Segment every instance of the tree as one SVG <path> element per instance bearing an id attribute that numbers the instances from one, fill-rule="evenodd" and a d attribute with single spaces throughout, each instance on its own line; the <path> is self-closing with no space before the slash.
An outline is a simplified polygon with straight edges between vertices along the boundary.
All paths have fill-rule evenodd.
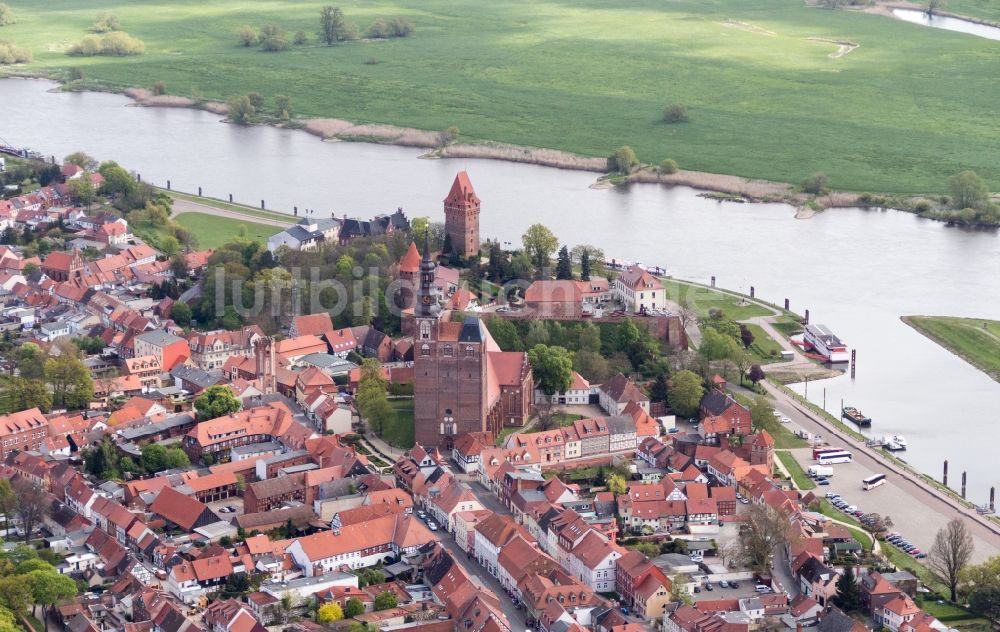
<path id="1" fill-rule="evenodd" d="M 238 40 L 241 45 L 245 47 L 250 47 L 255 46 L 258 42 L 258 35 L 255 29 L 249 25 L 243 25 L 237 32 Z"/>
<path id="2" fill-rule="evenodd" d="M 67 184 L 68 191 L 70 196 L 74 202 L 80 205 L 89 207 L 93 202 L 96 196 L 96 192 L 92 182 L 89 177 L 84 176 L 70 180 Z"/>
<path id="3" fill-rule="evenodd" d="M 166 461 L 166 447 L 155 443 L 151 443 L 142 447 L 141 451 L 142 457 L 142 466 L 146 472 L 152 474 L 157 473 L 167 468 Z"/>
<path id="4" fill-rule="evenodd" d="M 580 244 L 571 249 L 571 256 L 572 260 L 580 264 L 582 271 L 583 267 L 585 254 L 588 261 L 589 269 L 589 273 L 585 279 L 581 276 L 582 280 L 589 280 L 590 276 L 601 276 L 604 274 L 605 256 L 603 250 L 595 246 L 588 244 Z"/>
<path id="5" fill-rule="evenodd" d="M 292 111 L 289 97 L 284 95 L 277 95 L 274 97 L 275 105 L 275 109 L 278 115 L 281 119 L 286 121 L 290 119 L 292 114 Z"/>
<path id="6" fill-rule="evenodd" d="M 767 572 L 771 566 L 771 557 L 776 549 L 785 545 L 789 537 L 789 524 L 787 518 L 779 511 L 767 505 L 750 504 L 739 539 L 741 559 L 752 571 L 762 573 Z"/>
<path id="7" fill-rule="evenodd" d="M 44 367 L 44 378 L 51 388 L 53 396 L 52 401 L 55 406 L 76 409 L 85 407 L 93 397 L 93 384 L 90 371 L 76 355 L 67 346 L 60 355 L 46 360 Z"/>
<path id="8" fill-rule="evenodd" d="M 38 408 L 47 413 L 52 408 L 52 396 L 44 382 L 37 379 L 26 379 L 18 375 L 8 380 L 6 391 L 6 400 L 13 407 L 9 412 Z"/>
<path id="9" fill-rule="evenodd" d="M 390 37 L 390 31 L 388 23 L 382 18 L 376 18 L 368 28 L 366 32 L 366 36 L 371 39 L 384 39 Z"/>
<path id="10" fill-rule="evenodd" d="M 376 596 L 374 603 L 374 610 L 379 611 L 397 607 L 398 600 L 393 592 L 385 591 Z"/>
<path id="11" fill-rule="evenodd" d="M 759 364 L 753 364 L 750 368 L 748 376 L 752 383 L 756 386 L 762 380 L 766 379 L 766 374 Z"/>
<path id="12" fill-rule="evenodd" d="M 186 327 L 190 324 L 192 317 L 192 312 L 190 307 L 182 301 L 176 301 L 171 307 L 170 312 L 170 316 L 176 324 L 182 327 Z"/>
<path id="13" fill-rule="evenodd" d="M 580 261 L 581 271 L 581 280 L 586 281 L 590 280 L 591 273 L 590 252 L 585 250 L 582 253 Z"/>
<path id="14" fill-rule="evenodd" d="M 740 335 L 740 339 L 745 349 L 749 349 L 754 341 L 754 336 L 752 331 L 745 324 L 739 323 Z"/>
<path id="15" fill-rule="evenodd" d="M 317 609 L 315 619 L 317 623 L 322 624 L 332 623 L 340 620 L 344 618 L 344 613 L 341 608 L 340 605 L 334 602 L 330 602 L 322 605 Z"/>
<path id="16" fill-rule="evenodd" d="M 0 2 L 0 26 L 4 26 L 16 23 L 16 21 L 13 13 L 9 6 L 6 3 Z"/>
<path id="17" fill-rule="evenodd" d="M 159 80 L 154 83 L 152 90 L 154 95 L 162 95 L 166 94 L 166 86 L 165 81 Z"/>
<path id="18" fill-rule="evenodd" d="M 224 385 L 216 385 L 208 388 L 194 402 L 194 406 L 198 413 L 199 420 L 206 420 L 224 416 L 237 411 L 241 409 L 241 402 L 234 395 L 231 389 Z"/>
<path id="19" fill-rule="evenodd" d="M 260 93 L 256 92 L 250 92 L 246 95 L 254 109 L 254 110 L 259 112 L 263 109 L 265 102 L 264 97 Z M 240 235 L 245 238 L 245 227 L 241 226 L 244 234 Z"/>
<path id="20" fill-rule="evenodd" d="M 968 564 L 974 550 L 974 542 L 963 519 L 954 518 L 945 527 L 937 532 L 935 539 L 927 558 L 927 565 L 936 578 L 949 587 L 951 601 L 957 601 L 957 589 L 962 571 Z"/>
<path id="21" fill-rule="evenodd" d="M 595 383 L 602 383 L 609 377 L 610 371 L 607 359 L 600 354 L 599 351 L 581 350 L 574 354 L 573 361 L 574 370 L 586 379 Z"/>
<path id="22" fill-rule="evenodd" d="M 320 19 L 321 23 L 320 38 L 329 46 L 345 39 L 348 31 L 342 10 L 338 7 L 328 6 L 324 6 L 321 10 Z"/>
<path id="23" fill-rule="evenodd" d="M 974 171 L 966 170 L 949 178 L 949 187 L 952 199 L 952 206 L 957 209 L 976 208 L 989 198 L 989 190 L 985 183 Z"/>
<path id="24" fill-rule="evenodd" d="M 627 483 L 625 479 L 622 475 L 617 474 L 613 475 L 607 480 L 606 485 L 609 491 L 617 495 L 625 494 L 627 491 Z"/>
<path id="25" fill-rule="evenodd" d="M 853 566 L 848 564 L 844 568 L 843 572 L 837 581 L 837 593 L 833 600 L 834 604 L 838 606 L 844 613 L 849 613 L 860 609 L 861 603 L 860 589 L 857 582 Z"/>
<path id="26" fill-rule="evenodd" d="M 78 151 L 67 155 L 64 159 L 64 164 L 73 164 L 85 170 L 91 170 L 97 167 L 98 163 L 95 159 L 84 152 Z"/>
<path id="27" fill-rule="evenodd" d="M 261 28 L 259 35 L 259 42 L 261 49 L 267 52 L 277 52 L 287 50 L 290 45 L 286 33 L 283 28 L 276 24 L 269 24 Z"/>
<path id="28" fill-rule="evenodd" d="M 365 607 L 362 601 L 356 597 L 352 597 L 347 601 L 345 613 L 346 617 L 352 618 L 365 613 Z"/>
<path id="29" fill-rule="evenodd" d="M 572 383 L 572 360 L 568 351 L 563 347 L 540 344 L 529 350 L 528 358 L 531 365 L 536 388 L 540 390 L 550 398 L 557 393 L 566 391 Z"/>
<path id="30" fill-rule="evenodd" d="M 112 161 L 104 161 L 98 170 L 104 180 L 100 187 L 100 193 L 109 197 L 122 198 L 134 194 L 137 188 L 137 183 L 130 173 L 118 164 Z"/>
<path id="31" fill-rule="evenodd" d="M 548 266 L 552 254 L 558 246 L 558 240 L 548 228 L 541 224 L 532 224 L 522 236 L 522 243 L 525 251 L 529 256 L 539 275 Z"/>
<path id="32" fill-rule="evenodd" d="M 801 187 L 804 192 L 810 194 L 819 195 L 825 192 L 827 177 L 821 173 L 816 173 L 803 181 Z"/>
<path id="33" fill-rule="evenodd" d="M 972 591 L 969 596 L 969 605 L 972 610 L 986 618 L 995 624 L 1000 623 L 1000 587 L 994 586 L 987 586 L 982 588 L 978 588 Z"/>
<path id="34" fill-rule="evenodd" d="M 505 319 L 495 316 L 490 316 L 486 322 L 486 326 L 497 345 L 504 351 L 518 351 L 522 350 L 522 344 L 517 329 L 513 323 Z"/>
<path id="35" fill-rule="evenodd" d="M 255 111 L 249 99 L 246 95 L 231 96 L 227 101 L 227 111 L 229 119 L 235 123 L 240 124 L 247 124 L 255 115 Z"/>
<path id="36" fill-rule="evenodd" d="M 961 574 L 961 582 L 965 591 L 987 587 L 994 587 L 1000 589 L 1000 554 L 989 558 L 981 564 L 967 566 Z"/>
<path id="37" fill-rule="evenodd" d="M 559 251 L 557 257 L 556 278 L 560 280 L 572 280 L 573 276 L 572 267 L 570 259 L 570 255 L 567 247 L 563 246 Z"/>
<path id="38" fill-rule="evenodd" d="M 941 0 L 928 0 L 927 5 L 927 12 L 929 16 L 933 16 L 934 12 L 941 6 Z"/>
<path id="39" fill-rule="evenodd" d="M 609 171 L 627 175 L 631 173 L 639 163 L 638 159 L 633 149 L 628 146 L 622 146 L 613 152 L 608 159 L 608 167 Z"/>
<path id="40" fill-rule="evenodd" d="M 696 374 L 688 370 L 683 370 L 676 373 L 670 380 L 670 390 L 668 396 L 668 403 L 675 413 L 684 417 L 693 417 L 697 412 L 704 393 L 704 388 L 701 378 Z"/>
<path id="41" fill-rule="evenodd" d="M 665 372 L 661 372 L 656 375 L 653 383 L 650 388 L 650 400 L 656 402 L 666 402 L 669 392 L 667 380 L 667 375 Z"/>
<path id="42" fill-rule="evenodd" d="M 664 109 L 662 119 L 664 123 L 673 124 L 687 121 L 688 117 L 685 106 L 678 103 L 667 105 Z"/>
<path id="43" fill-rule="evenodd" d="M 299 30 L 294 33 L 293 39 L 293 43 L 298 46 L 305 45 L 308 41 L 308 37 L 304 30 Z"/>
<path id="44" fill-rule="evenodd" d="M 18 615 L 22 615 L 27 613 L 27 607 L 32 603 L 32 590 L 24 578 L 17 575 L 8 575 L 0 579 L 0 602 L 9 610 Z M 0 632 L 4 629 L 0 626 Z"/>
<path id="45" fill-rule="evenodd" d="M 29 542 L 32 533 L 37 523 L 43 519 L 47 513 L 49 506 L 44 491 L 28 479 L 16 479 L 12 484 L 12 489 L 16 497 L 15 512 L 24 532 L 24 543 Z"/>
<path id="46" fill-rule="evenodd" d="M 34 570 L 23 577 L 31 589 L 33 602 L 43 606 L 43 620 L 47 620 L 47 610 L 61 599 L 71 599 L 77 595 L 77 584 L 69 577 L 53 570 Z"/>
<path id="47" fill-rule="evenodd" d="M 2 478 L 0 481 L 0 513 L 4 518 L 6 524 L 10 524 L 11 513 L 13 512 L 16 506 L 16 497 L 14 494 L 10 479 Z"/>
<path id="48" fill-rule="evenodd" d="M 167 469 L 187 469 L 190 465 L 190 461 L 188 456 L 184 450 L 178 447 L 172 447 L 166 449 L 164 457 Z"/>
<path id="49" fill-rule="evenodd" d="M 752 427 L 755 432 L 759 432 L 772 423 L 774 419 L 773 408 L 765 397 L 758 396 L 750 406 L 751 421 Z"/>
<path id="50" fill-rule="evenodd" d="M 706 360 L 713 361 L 735 358 L 740 349 L 735 339 L 725 334 L 721 333 L 716 329 L 712 327 L 705 327 L 702 336 L 702 341 L 699 347 L 698 351 Z"/>

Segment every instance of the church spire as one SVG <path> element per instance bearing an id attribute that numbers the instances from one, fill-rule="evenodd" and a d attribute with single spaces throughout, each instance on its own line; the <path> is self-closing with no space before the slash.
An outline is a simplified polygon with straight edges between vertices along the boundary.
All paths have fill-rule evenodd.
<path id="1" fill-rule="evenodd" d="M 425 235 L 423 255 L 420 266 L 420 285 L 417 292 L 417 303 L 415 309 L 415 315 L 419 317 L 438 317 L 440 310 L 438 293 L 435 284 L 435 277 L 436 263 L 432 260 L 429 239 L 429 235 Z"/>

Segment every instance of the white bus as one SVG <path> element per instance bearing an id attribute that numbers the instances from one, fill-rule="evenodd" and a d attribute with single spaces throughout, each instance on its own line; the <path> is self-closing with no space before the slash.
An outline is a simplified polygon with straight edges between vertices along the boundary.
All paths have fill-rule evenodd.
<path id="1" fill-rule="evenodd" d="M 869 490 L 884 484 L 886 483 L 886 475 L 882 473 L 865 478 L 862 482 L 862 486 L 864 490 Z"/>
<path id="2" fill-rule="evenodd" d="M 817 460 L 820 465 L 826 465 L 842 463 L 848 463 L 853 461 L 853 455 L 851 452 L 844 450 L 837 450 L 839 451 L 825 452 L 819 455 Z"/>

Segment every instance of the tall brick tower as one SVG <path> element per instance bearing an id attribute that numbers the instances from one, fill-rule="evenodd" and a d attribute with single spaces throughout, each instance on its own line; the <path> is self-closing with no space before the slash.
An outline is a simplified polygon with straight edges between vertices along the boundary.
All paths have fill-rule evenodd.
<path id="1" fill-rule="evenodd" d="M 442 318 L 438 292 L 434 286 L 435 266 L 429 255 L 429 247 L 425 247 L 425 252 L 420 267 L 420 285 L 416 295 L 414 351 L 414 413 L 415 441 L 422 446 L 450 448 L 455 435 L 486 430 L 488 411 L 487 342 L 489 335 L 481 321 L 475 317 L 468 317 L 462 324 Z"/>
<path id="2" fill-rule="evenodd" d="M 478 256 L 480 244 L 479 229 L 480 201 L 476 194 L 466 171 L 462 171 L 457 174 L 449 193 L 444 201 L 445 221 L 445 227 L 453 248 L 463 257 Z"/>

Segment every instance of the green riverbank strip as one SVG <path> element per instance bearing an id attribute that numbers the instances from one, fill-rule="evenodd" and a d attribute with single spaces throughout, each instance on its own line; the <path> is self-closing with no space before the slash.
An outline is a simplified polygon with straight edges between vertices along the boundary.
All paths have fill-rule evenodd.
<path id="1" fill-rule="evenodd" d="M 791 452 L 786 451 L 776 450 L 775 455 L 783 465 L 791 476 L 793 481 L 798 489 L 804 491 L 815 489 L 818 485 L 808 475 Z"/>
<path id="2" fill-rule="evenodd" d="M 253 92 L 263 95 L 263 115 L 274 116 L 276 95 L 286 95 L 296 118 L 326 117 L 436 131 L 458 126 L 461 140 L 480 139 L 605 157 L 622 144 L 632 146 L 641 161 L 653 164 L 672 157 L 685 169 L 794 183 L 822 171 L 835 189 L 892 193 L 944 192 L 950 175 L 972 168 L 990 183 L 1000 182 L 1000 120 L 995 114 L 1000 82 L 990 81 L 1000 60 L 996 42 L 857 11 L 819 9 L 799 0 L 765 0 L 735 4 L 729 0 L 637 0 L 624 4 L 532 0 L 486 3 L 476 0 L 347 0 L 339 4 L 347 22 L 358 25 L 362 36 L 376 19 L 405 18 L 415 29 L 406 37 L 349 41 L 327 46 L 317 39 L 320 10 L 327 0 L 273 0 L 268 2 L 175 0 L 152 11 L 148 2 L 19 0 L 11 3 L 17 23 L 3 27 L 3 38 L 31 51 L 35 61 L 15 69 L 20 72 L 61 74 L 71 67 L 80 68 L 85 82 L 118 88 L 164 83 L 168 95 L 220 100 Z M 125 32 L 145 42 L 145 53 L 132 57 L 73 57 L 65 51 L 81 40 L 102 12 L 114 13 Z M 272 24 L 283 30 L 289 44 L 300 31 L 307 41 L 277 53 L 239 45 L 236 31 L 246 24 L 256 29 Z M 995 1 L 952 0 L 946 8 L 996 18 Z M 687 121 L 663 123 L 664 108 L 683 105 Z"/>
<path id="3" fill-rule="evenodd" d="M 257 217 L 264 219 L 287 222 L 289 226 L 297 222 L 300 218 L 285 213 L 277 212 L 237 203 L 232 203 L 216 198 L 185 193 L 158 187 L 159 190 L 172 198 L 184 200 L 211 207 L 234 212 L 239 214 Z"/>
<path id="4" fill-rule="evenodd" d="M 903 316 L 901 320 L 922 334 L 985 373 L 994 380 L 1000 381 L 1000 321 L 969 318 L 934 316 Z"/>

